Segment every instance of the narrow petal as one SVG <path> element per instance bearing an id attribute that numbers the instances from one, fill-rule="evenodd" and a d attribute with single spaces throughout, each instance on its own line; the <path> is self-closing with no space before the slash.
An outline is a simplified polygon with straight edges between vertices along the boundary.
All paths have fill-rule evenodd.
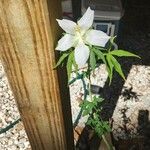
<path id="1" fill-rule="evenodd" d="M 92 45 L 101 46 L 101 47 L 105 47 L 106 44 L 111 37 L 109 36 L 105 33 L 101 31 L 97 30 L 89 30 L 89 32 L 87 32 L 85 38 L 86 42 Z"/>
<path id="2" fill-rule="evenodd" d="M 83 67 L 86 63 L 89 57 L 89 51 L 90 53 L 88 46 L 87 46 L 83 43 L 79 43 L 75 48 L 75 60 L 77 64 L 79 67 Z"/>
<path id="3" fill-rule="evenodd" d="M 56 50 L 63 51 L 65 51 L 72 47 L 74 44 L 74 36 L 73 36 L 69 34 L 65 34 L 58 42 L 58 44 L 56 48 Z"/>
<path id="4" fill-rule="evenodd" d="M 79 21 L 77 22 L 81 29 L 86 31 L 87 30 L 92 26 L 94 18 L 94 11 L 89 8 L 91 7 L 88 7 L 87 11 L 85 13 Z"/>
<path id="5" fill-rule="evenodd" d="M 70 34 L 74 34 L 76 25 L 78 25 L 76 23 L 70 20 L 64 19 L 61 20 L 57 19 L 56 19 L 59 25 L 65 32 Z"/>

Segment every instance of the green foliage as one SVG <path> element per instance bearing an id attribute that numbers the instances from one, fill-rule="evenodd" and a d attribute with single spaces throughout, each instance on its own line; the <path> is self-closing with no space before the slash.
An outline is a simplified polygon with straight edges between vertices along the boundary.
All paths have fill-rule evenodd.
<path id="1" fill-rule="evenodd" d="M 103 47 L 97 46 L 95 46 L 93 47 L 101 51 L 106 51 L 107 49 Z"/>
<path id="2" fill-rule="evenodd" d="M 114 68 L 125 81 L 125 77 L 120 64 L 119 63 L 111 54 L 110 57 L 111 61 L 114 66 Z"/>
<path id="3" fill-rule="evenodd" d="M 89 125 L 93 130 L 94 128 L 95 133 L 100 137 L 105 134 L 109 132 L 111 132 L 111 127 L 110 129 L 109 122 L 108 121 L 104 121 L 101 119 L 100 118 L 99 114 L 93 113 L 93 117 L 90 117 L 87 122 L 86 124 Z"/>
<path id="4" fill-rule="evenodd" d="M 109 83 L 110 85 L 112 80 L 114 69 L 125 81 L 125 77 L 120 64 L 114 56 L 121 57 L 135 57 L 140 58 L 139 56 L 124 50 L 112 50 L 113 45 L 114 47 L 115 41 L 114 43 L 115 37 L 112 37 L 109 41 L 109 48 L 104 48 L 97 46 L 89 46 L 90 50 L 90 55 L 89 60 L 90 68 L 92 69 L 88 69 L 86 75 L 85 73 L 85 77 L 89 76 L 90 72 L 95 69 L 97 64 L 97 61 L 100 60 L 105 64 L 108 73 L 109 79 Z M 78 73 L 78 66 L 75 61 L 74 56 L 74 52 L 71 50 L 67 51 L 69 52 L 63 52 L 55 67 L 54 68 L 58 67 L 59 66 L 68 58 L 67 63 L 67 70 L 68 80 L 69 82 L 70 78 L 73 67 L 73 65 L 76 73 L 77 75 Z"/>
<path id="5" fill-rule="evenodd" d="M 95 107 L 93 103 L 86 100 L 80 105 L 80 106 L 83 112 L 83 116 L 89 115 L 91 113 L 94 108 Z"/>
<path id="6" fill-rule="evenodd" d="M 117 50 L 109 51 L 111 50 L 106 51 L 102 51 L 96 47 L 97 48 L 93 47 L 91 50 L 90 59 L 90 64 L 93 71 L 95 64 L 95 60 L 96 62 L 95 58 L 99 58 L 96 60 L 102 60 L 102 61 L 106 66 L 107 71 L 108 73 L 110 83 L 109 81 L 109 83 L 110 85 L 112 80 L 113 74 L 113 70 L 114 70 L 119 73 L 119 74 L 125 81 L 125 77 L 123 72 L 121 66 L 114 56 L 122 57 L 123 56 L 134 57 L 138 57 L 138 58 L 140 57 L 132 53 L 122 50 Z M 116 38 L 111 38 L 110 41 L 111 44 L 114 44 L 114 39 Z M 93 52 L 95 53 L 94 60 L 93 59 Z"/>
<path id="7" fill-rule="evenodd" d="M 72 71 L 72 67 L 74 63 L 74 52 L 72 51 L 69 55 L 67 63 L 67 69 L 68 81 L 70 80 L 71 73 Z"/>
<path id="8" fill-rule="evenodd" d="M 92 130 L 93 128 L 95 132 L 100 138 L 103 134 L 110 132 L 111 130 L 111 129 L 108 122 L 107 121 L 103 121 L 100 117 L 100 111 L 102 110 L 102 106 L 101 106 L 104 99 L 103 98 L 94 96 L 92 100 L 92 101 L 85 100 L 80 106 L 83 113 L 83 116 L 89 115 L 90 116 L 86 124 L 90 126 L 91 126 Z"/>
<path id="9" fill-rule="evenodd" d="M 96 59 L 95 54 L 91 49 L 90 54 L 90 65 L 92 70 L 94 70 L 96 66 Z"/>
<path id="10" fill-rule="evenodd" d="M 110 80 L 110 84 L 111 83 L 113 72 L 113 70 L 114 68 L 125 81 L 125 77 L 120 64 L 119 63 L 109 52 L 106 56 L 107 61 L 110 71 L 109 76 Z"/>
<path id="11" fill-rule="evenodd" d="M 103 62 L 104 63 L 106 64 L 105 56 L 104 56 L 103 52 L 102 52 L 98 49 L 94 47 L 93 46 L 92 50 L 97 56 L 98 60 L 100 60 L 100 58 Z"/>
<path id="12" fill-rule="evenodd" d="M 130 57 L 135 57 L 140 58 L 139 56 L 129 52 L 122 50 L 114 50 L 110 52 L 104 54 L 106 58 L 107 63 L 106 65 L 108 69 L 107 69 L 110 81 L 111 84 L 113 74 L 113 70 L 114 68 L 116 72 L 118 72 L 121 77 L 125 80 L 125 77 L 120 64 L 114 56 L 123 57 L 123 56 Z"/>
<path id="13" fill-rule="evenodd" d="M 68 82 L 70 79 L 70 77 L 73 70 L 76 73 L 77 77 L 73 79 L 69 82 L 69 85 L 73 83 L 77 80 L 79 79 L 84 80 L 86 77 L 89 81 L 89 87 L 90 88 L 86 89 L 86 83 L 84 86 L 84 94 L 86 94 L 84 101 L 80 104 L 81 110 L 81 114 L 84 116 L 89 116 L 89 118 L 86 124 L 90 126 L 95 132 L 98 136 L 104 138 L 104 141 L 109 149 L 111 149 L 104 136 L 106 133 L 111 132 L 111 129 L 109 125 L 109 122 L 105 121 L 103 121 L 100 115 L 101 115 L 103 98 L 92 95 L 91 91 L 90 83 L 91 83 L 90 79 L 91 71 L 94 71 L 97 66 L 97 61 L 102 61 L 105 65 L 108 73 L 109 79 L 109 84 L 111 83 L 113 75 L 114 70 L 115 71 L 125 80 L 125 76 L 123 72 L 120 64 L 117 60 L 116 57 L 135 57 L 140 58 L 139 56 L 124 50 L 113 50 L 113 47 L 116 47 L 115 41 L 115 37 L 112 37 L 109 41 L 108 46 L 107 48 L 103 48 L 98 46 L 93 46 L 89 45 L 90 53 L 90 54 L 88 62 L 88 66 L 87 70 L 82 71 L 82 73 L 78 72 L 78 66 L 75 61 L 74 56 L 74 51 L 72 50 L 67 51 L 69 52 L 63 52 L 55 67 L 55 68 L 59 66 L 67 60 L 66 66 L 67 68 Z M 91 99 L 86 99 L 88 94 L 90 98 Z"/>
<path id="14" fill-rule="evenodd" d="M 76 74 L 77 76 L 78 74 L 78 66 L 75 61 L 74 54 L 73 55 L 73 61 L 74 71 Z M 68 81 L 69 81 L 69 80 L 68 79 Z"/>
<path id="15" fill-rule="evenodd" d="M 67 52 L 63 52 L 58 61 L 54 68 L 54 69 L 61 65 L 63 62 L 64 64 L 65 59 L 67 59 L 67 66 L 66 64 L 68 78 L 68 82 L 69 82 L 72 70 L 73 66 L 74 66 L 74 70 L 75 69 L 74 71 L 76 72 L 77 75 L 78 70 L 78 66 L 75 61 L 74 56 L 74 51 L 71 50 Z M 67 58 L 68 56 L 68 60 Z"/>
<path id="16" fill-rule="evenodd" d="M 82 101 L 84 102 L 80 104 L 81 109 L 83 113 L 83 116 L 89 115 L 93 112 L 92 111 L 97 109 L 97 105 L 103 101 L 103 99 L 99 97 L 97 98 L 95 95 L 92 100 L 93 101 L 87 101 L 89 100 Z"/>
<path id="17" fill-rule="evenodd" d="M 139 56 L 124 50 L 114 50 L 109 53 L 112 55 L 114 55 L 120 57 L 124 56 L 129 57 L 134 57 L 141 58 Z"/>
<path id="18" fill-rule="evenodd" d="M 113 76 L 113 67 L 115 66 L 112 64 L 112 62 L 111 62 L 111 55 L 106 55 L 107 64 L 106 65 L 108 69 L 108 76 L 109 76 L 110 82 L 109 82 L 109 85 L 111 82 L 112 81 L 112 76 Z M 107 66 L 108 65 L 108 66 Z"/>
<path id="19" fill-rule="evenodd" d="M 58 67 L 58 66 L 62 64 L 65 59 L 69 54 L 69 53 L 64 52 L 59 59 L 57 63 L 54 68 L 54 69 Z"/>

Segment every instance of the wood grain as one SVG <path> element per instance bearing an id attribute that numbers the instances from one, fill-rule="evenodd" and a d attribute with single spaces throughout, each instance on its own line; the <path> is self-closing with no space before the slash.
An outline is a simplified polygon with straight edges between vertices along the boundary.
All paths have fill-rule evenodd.
<path id="1" fill-rule="evenodd" d="M 66 129 L 64 119 L 66 120 L 63 114 L 63 110 L 61 100 L 65 99 L 65 103 L 70 100 L 67 93 L 67 98 L 63 96 L 60 87 L 67 90 L 64 91 L 68 93 L 68 90 L 64 87 L 65 85 L 60 86 L 57 73 L 53 68 L 55 61 L 55 56 L 54 49 L 57 40 L 60 34 L 58 27 L 56 23 L 56 18 L 60 18 L 61 14 L 60 0 L 0 0 L 0 55 L 11 86 L 14 93 L 23 122 L 33 150 L 63 150 L 72 149 L 73 140 L 72 139 L 67 139 L 66 133 Z M 68 116 L 66 116 L 69 121 L 69 127 L 71 124 L 71 118 L 67 117 L 71 116 L 69 107 Z M 72 126 L 67 133 L 70 133 L 69 137 L 73 137 L 71 131 L 72 133 Z M 67 144 L 70 140 L 70 145 Z M 63 76 L 61 75 L 63 80 Z"/>

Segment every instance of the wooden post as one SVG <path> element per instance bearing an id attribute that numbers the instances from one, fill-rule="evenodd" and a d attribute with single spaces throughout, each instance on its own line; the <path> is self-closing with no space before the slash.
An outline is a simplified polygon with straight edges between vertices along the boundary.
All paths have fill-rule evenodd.
<path id="1" fill-rule="evenodd" d="M 63 79 L 63 74 L 61 74 L 61 78 L 60 83 L 57 73 L 53 68 L 55 63 L 55 56 L 54 49 L 56 45 L 56 42 L 60 34 L 58 31 L 58 26 L 55 19 L 60 18 L 61 14 L 61 4 L 60 0 L 0 0 L 0 55 L 6 72 L 12 89 L 14 93 L 23 122 L 28 136 L 33 150 L 73 150 L 73 139 L 71 123 L 71 115 L 70 110 L 68 89 L 66 87 L 66 79 Z M 62 106 L 61 99 L 64 107 L 66 102 L 68 111 Z M 63 114 L 66 110 L 67 114 L 63 115 Z M 59 85 L 63 80 L 63 84 Z M 63 92 L 61 91 L 60 87 L 62 88 Z"/>

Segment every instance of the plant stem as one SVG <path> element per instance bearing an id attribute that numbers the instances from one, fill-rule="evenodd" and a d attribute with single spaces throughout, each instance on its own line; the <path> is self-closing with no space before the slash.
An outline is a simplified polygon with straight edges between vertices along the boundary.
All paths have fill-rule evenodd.
<path id="1" fill-rule="evenodd" d="M 113 149 L 109 143 L 108 142 L 104 134 L 103 133 L 102 138 L 106 145 L 108 149 L 109 150 L 113 150 Z"/>
<path id="2" fill-rule="evenodd" d="M 91 102 L 92 102 L 92 98 L 91 85 L 91 79 L 89 77 L 89 94 Z"/>
<path id="3" fill-rule="evenodd" d="M 89 85 L 89 94 L 91 102 L 92 102 L 92 97 L 91 86 L 91 82 L 90 73 L 88 73 Z M 88 62 L 88 72 L 90 72 L 90 66 Z"/>

